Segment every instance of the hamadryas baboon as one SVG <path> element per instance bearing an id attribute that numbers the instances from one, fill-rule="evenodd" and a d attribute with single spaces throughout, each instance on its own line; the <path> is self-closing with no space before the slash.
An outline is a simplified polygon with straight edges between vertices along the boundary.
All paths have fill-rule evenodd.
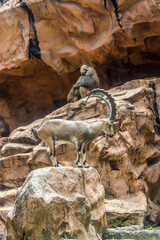
<path id="1" fill-rule="evenodd" d="M 82 98 L 86 97 L 91 90 L 100 86 L 99 79 L 95 70 L 93 67 L 85 65 L 82 65 L 80 69 L 80 71 L 81 75 L 77 81 L 72 87 L 67 97 L 67 102 L 73 102 L 77 101 L 81 98 Z"/>

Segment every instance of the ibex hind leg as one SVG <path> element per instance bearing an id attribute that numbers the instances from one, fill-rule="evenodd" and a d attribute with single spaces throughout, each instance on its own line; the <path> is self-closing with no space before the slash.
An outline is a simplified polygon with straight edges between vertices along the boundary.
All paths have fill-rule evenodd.
<path id="1" fill-rule="evenodd" d="M 89 166 L 87 162 L 86 153 L 85 148 L 83 148 L 83 153 L 82 151 L 83 155 L 83 164 L 85 168 L 89 168 Z"/>
<path id="2" fill-rule="evenodd" d="M 53 148 L 52 139 L 51 138 L 47 138 L 46 141 L 46 142 L 49 147 L 49 154 L 50 160 L 53 166 L 55 166 L 54 160 L 53 157 Z"/>
<path id="3" fill-rule="evenodd" d="M 62 167 L 61 163 L 60 165 L 56 156 L 55 142 L 55 138 L 53 136 L 52 140 L 53 144 L 53 156 L 55 161 L 55 165 L 53 166 L 58 167 Z"/>
<path id="4" fill-rule="evenodd" d="M 78 168 L 82 168 L 82 164 L 80 162 L 81 151 L 82 145 L 80 145 L 80 146 L 77 150 L 77 159 L 76 163 L 78 166 Z"/>

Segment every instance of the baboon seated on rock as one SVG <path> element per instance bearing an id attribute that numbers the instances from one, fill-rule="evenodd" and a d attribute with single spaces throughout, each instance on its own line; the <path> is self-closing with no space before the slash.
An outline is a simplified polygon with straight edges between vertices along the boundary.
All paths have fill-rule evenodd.
<path id="1" fill-rule="evenodd" d="M 77 81 L 73 86 L 70 91 L 67 97 L 67 102 L 73 102 L 77 101 L 81 98 L 82 98 L 86 97 L 91 90 L 99 87 L 100 86 L 99 79 L 95 70 L 93 67 L 85 65 L 82 65 L 80 69 L 80 71 L 81 75 Z"/>

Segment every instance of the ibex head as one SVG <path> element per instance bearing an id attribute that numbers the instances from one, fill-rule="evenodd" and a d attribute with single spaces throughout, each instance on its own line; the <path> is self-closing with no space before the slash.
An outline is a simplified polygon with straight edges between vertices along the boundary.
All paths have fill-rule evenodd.
<path id="1" fill-rule="evenodd" d="M 98 89 L 94 89 L 91 91 L 90 92 L 86 100 L 86 104 L 88 100 L 88 99 L 92 97 L 97 97 L 103 99 L 109 107 L 109 118 L 106 118 L 104 122 L 104 126 L 103 130 L 106 134 L 108 136 L 112 137 L 114 135 L 113 122 L 115 121 L 116 113 L 116 105 L 114 100 L 112 96 L 108 92 L 103 89 L 102 89 L 96 88 Z"/>
<path id="2" fill-rule="evenodd" d="M 115 133 L 114 134 L 113 122 L 111 122 L 107 120 L 106 120 L 104 124 L 103 131 L 104 132 L 106 133 L 106 137 L 109 137 L 107 136 L 112 137 L 113 137 Z"/>

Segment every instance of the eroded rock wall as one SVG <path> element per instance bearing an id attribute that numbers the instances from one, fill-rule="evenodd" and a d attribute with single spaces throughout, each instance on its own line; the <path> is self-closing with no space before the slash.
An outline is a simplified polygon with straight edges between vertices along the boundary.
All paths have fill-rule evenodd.
<path id="1" fill-rule="evenodd" d="M 148 86 L 152 81 L 156 87 L 159 83 L 159 79 L 150 79 L 133 81 L 122 86 L 110 90 L 116 102 L 117 108 L 116 120 L 114 124 L 114 128 L 116 133 L 114 137 L 106 139 L 103 133 L 93 140 L 88 149 L 87 156 L 89 165 L 97 169 L 100 175 L 102 183 L 105 189 L 106 199 L 138 196 L 139 201 L 146 201 L 147 198 L 149 212 L 148 213 L 148 221 L 157 222 L 159 207 L 159 184 L 160 170 L 159 166 L 160 154 L 159 148 L 160 144 L 159 132 L 156 130 L 160 128 L 156 120 L 156 114 L 154 108 L 155 99 L 154 96 L 154 90 Z M 75 103 L 68 104 L 46 116 L 44 119 L 40 119 L 27 126 L 16 129 L 10 136 L 7 143 L 3 142 L 1 152 L 3 156 L 1 159 L 1 173 L 0 184 L 1 188 L 14 187 L 20 186 L 25 179 L 30 170 L 47 166 L 52 166 L 46 146 L 41 146 L 39 141 L 35 137 L 31 131 L 32 127 L 39 127 L 45 120 L 57 118 L 63 119 L 84 120 L 92 121 L 99 118 L 106 118 L 108 112 L 105 104 L 102 100 L 92 98 L 86 106 L 83 99 Z M 76 158 L 76 149 L 71 145 L 61 145 L 56 147 L 56 155 L 60 163 L 64 166 L 70 166 L 77 167 L 75 160 Z M 19 170 L 20 179 L 13 173 L 21 163 L 21 173 Z M 145 196 L 142 200 L 140 196 Z M 29 165 L 27 169 L 27 161 Z"/>
<path id="2" fill-rule="evenodd" d="M 0 10 L 0 22 L 1 20 L 0 33 L 0 113 L 10 125 L 11 130 L 15 129 L 16 127 L 30 123 L 34 120 L 47 114 L 66 102 L 66 97 L 72 84 L 76 81 L 79 75 L 79 69 L 82 64 L 88 64 L 96 67 L 100 80 L 102 88 L 107 89 L 132 79 L 149 76 L 159 75 L 160 38 L 159 29 L 160 6 L 158 1 L 126 0 L 109 1 L 84 1 L 80 0 L 76 1 L 39 1 L 35 0 L 19 1 L 15 0 L 13 1 L 1 1 Z M 104 4 L 106 2 L 106 10 Z"/>

